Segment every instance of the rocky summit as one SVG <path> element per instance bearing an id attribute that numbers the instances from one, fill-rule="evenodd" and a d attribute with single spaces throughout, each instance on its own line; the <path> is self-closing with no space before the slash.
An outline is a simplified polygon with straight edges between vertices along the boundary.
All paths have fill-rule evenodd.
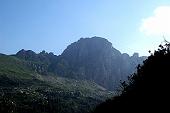
<path id="1" fill-rule="evenodd" d="M 91 38 L 82 38 L 76 42 L 73 43 L 67 47 L 64 51 L 58 58 L 57 62 L 52 63 L 51 67 L 51 71 L 57 74 L 57 75 L 66 77 L 70 78 L 88 80 L 93 81 L 109 90 L 113 90 L 118 89 L 120 81 L 121 80 L 126 80 L 127 76 L 128 76 L 134 72 L 138 64 L 141 64 L 146 57 L 139 57 L 138 53 L 134 53 L 134 55 L 133 56 L 129 56 L 129 55 L 125 53 L 123 54 L 112 46 L 112 43 L 110 42 L 106 39 L 99 37 L 93 37 Z"/>
<path id="2" fill-rule="evenodd" d="M 40 74 L 45 75 L 52 74 L 53 76 L 57 76 L 69 78 L 79 80 L 88 80 L 96 83 L 105 88 L 109 90 L 115 90 L 119 89 L 121 79 L 123 81 L 127 79 L 127 75 L 128 76 L 134 72 L 138 64 L 142 64 L 143 60 L 147 59 L 145 58 L 147 57 L 139 57 L 138 53 L 134 53 L 131 57 L 126 53 L 122 53 L 113 47 L 111 41 L 110 43 L 107 39 L 100 37 L 93 37 L 91 38 L 82 38 L 78 40 L 78 41 L 71 44 L 64 50 L 62 54 L 58 56 L 53 54 L 54 53 L 48 53 L 43 50 L 42 52 L 38 53 L 38 54 L 31 50 L 25 50 L 23 49 L 16 53 L 14 56 L 20 59 L 27 61 L 27 66 L 37 73 Z"/>

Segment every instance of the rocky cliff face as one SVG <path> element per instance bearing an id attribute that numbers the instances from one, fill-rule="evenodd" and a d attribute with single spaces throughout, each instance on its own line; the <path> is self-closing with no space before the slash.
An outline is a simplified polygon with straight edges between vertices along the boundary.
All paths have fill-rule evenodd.
<path id="1" fill-rule="evenodd" d="M 57 56 L 52 53 L 53 52 L 48 53 L 43 50 L 43 51 L 37 54 L 33 51 L 31 50 L 25 50 L 24 49 L 20 50 L 20 51 L 15 54 L 17 55 L 13 55 L 19 58 L 24 60 L 38 62 L 42 63 L 49 64 L 57 59 Z"/>
<path id="2" fill-rule="evenodd" d="M 77 79 L 84 79 L 93 81 L 108 89 L 112 90 L 117 88 L 119 83 L 120 83 L 120 80 L 125 80 L 129 74 L 133 73 L 137 65 L 143 62 L 144 58 L 138 56 L 137 52 L 131 57 L 127 54 L 121 54 L 119 51 L 112 47 L 112 44 L 107 40 L 103 38 L 99 37 L 93 37 L 91 38 L 82 38 L 76 42 L 75 42 L 68 46 L 66 50 L 59 56 L 59 59 L 57 63 L 53 64 L 53 71 L 59 75 Z"/>
<path id="3" fill-rule="evenodd" d="M 34 51 L 30 50 L 25 50 L 23 49 L 21 50 L 14 55 L 15 56 L 18 58 L 22 59 L 23 60 L 27 61 L 26 65 L 32 70 L 40 74 L 46 75 L 47 73 L 48 75 L 49 67 L 51 64 L 51 63 L 56 61 L 57 60 L 57 56 L 52 53 L 48 53 L 43 50 L 43 51 L 37 54 Z"/>
<path id="4" fill-rule="evenodd" d="M 44 51 L 43 51 L 38 54 L 30 50 L 22 50 L 18 52 L 15 56 L 21 59 L 28 61 L 28 67 L 40 74 L 46 75 L 50 73 L 51 74 L 55 75 L 69 78 L 85 80 L 89 80 L 95 82 L 109 90 L 114 90 L 118 88 L 120 83 L 120 80 L 126 80 L 128 76 L 134 72 L 138 64 L 141 64 L 146 57 L 139 57 L 138 53 L 134 53 L 133 56 L 129 56 L 129 55 L 125 53 L 121 54 L 117 49 L 113 48 L 111 43 L 106 39 L 99 37 L 94 37 L 90 38 L 82 38 L 76 42 L 73 43 L 66 48 L 61 55 L 57 56 L 52 53 L 48 53 Z"/>

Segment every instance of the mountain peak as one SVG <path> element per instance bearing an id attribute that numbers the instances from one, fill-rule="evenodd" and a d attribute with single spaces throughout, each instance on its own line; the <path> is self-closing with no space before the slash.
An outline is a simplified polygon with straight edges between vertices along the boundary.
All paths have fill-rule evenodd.
<path id="1" fill-rule="evenodd" d="M 113 49 L 112 44 L 112 43 L 108 41 L 108 40 L 104 38 L 98 37 L 94 36 L 96 37 L 88 38 L 81 38 L 76 42 L 73 43 L 66 48 L 62 54 L 62 55 L 66 56 L 64 55 L 70 54 L 70 53 L 72 50 L 74 54 L 75 52 L 73 51 L 76 51 L 79 55 L 83 54 L 87 56 L 88 54 L 88 56 L 96 53 L 96 55 L 101 53 L 105 51 L 107 51 L 107 49 Z"/>
<path id="2" fill-rule="evenodd" d="M 139 53 L 135 52 L 132 56 L 133 57 L 139 57 Z"/>
<path id="3" fill-rule="evenodd" d="M 84 40 L 82 41 L 87 40 L 92 40 L 99 41 L 103 41 L 110 42 L 108 40 L 102 37 L 99 37 L 96 36 L 92 37 L 80 38 L 79 41 L 80 41 Z"/>
<path id="4" fill-rule="evenodd" d="M 21 49 L 21 50 L 17 52 L 17 55 L 28 54 L 36 54 L 34 51 L 30 50 Z"/>
<path id="5" fill-rule="evenodd" d="M 98 37 L 94 36 L 96 37 L 86 38 L 80 38 L 78 41 L 73 43 L 68 46 L 60 56 L 59 60 L 58 58 L 58 63 L 55 68 L 53 68 L 58 75 L 60 75 L 76 79 L 82 79 L 89 80 L 93 81 L 106 88 L 111 90 L 115 89 L 118 85 L 120 80 L 122 80 L 122 78 L 126 78 L 129 75 L 134 71 L 134 67 L 137 67 L 136 62 L 140 61 L 140 59 L 138 59 L 138 55 L 135 54 L 135 58 L 130 58 L 128 54 L 123 54 L 122 56 L 121 52 L 111 46 L 113 44 L 106 39 L 101 37 Z M 64 73 L 60 70 L 66 70 Z M 135 62 L 133 66 L 131 62 Z M 72 70 L 71 72 L 67 70 Z"/>
<path id="6" fill-rule="evenodd" d="M 20 50 L 20 51 L 16 53 L 16 56 L 23 59 L 35 59 L 36 57 L 36 53 L 34 51 L 30 50 L 25 50 L 24 49 Z"/>
<path id="7" fill-rule="evenodd" d="M 86 43 L 84 42 L 89 43 L 93 43 L 94 45 L 94 43 L 98 44 L 96 43 L 101 44 L 106 44 L 110 46 L 113 46 L 111 45 L 113 44 L 106 39 L 101 37 L 93 36 L 95 37 L 87 38 L 81 38 L 77 41 L 79 42 L 82 43 L 80 42 Z"/>
<path id="8" fill-rule="evenodd" d="M 111 90 L 115 89 L 118 85 L 120 80 L 125 80 L 126 77 L 134 72 L 136 66 L 143 61 L 143 57 L 139 57 L 138 53 L 134 53 L 134 54 L 131 58 L 127 53 L 121 54 L 121 52 L 111 46 L 113 44 L 106 39 L 101 37 L 98 37 L 94 36 L 96 37 L 86 38 L 80 38 L 78 41 L 71 44 L 65 49 L 61 55 L 57 57 L 52 53 L 48 53 L 44 50 L 38 54 L 30 50 L 25 50 L 23 49 L 19 51 L 16 55 L 16 56 L 25 60 L 37 62 L 40 62 L 47 65 L 43 69 L 49 68 L 46 70 L 57 75 L 75 79 L 80 79 L 93 81 L 106 88 L 107 89 Z"/>

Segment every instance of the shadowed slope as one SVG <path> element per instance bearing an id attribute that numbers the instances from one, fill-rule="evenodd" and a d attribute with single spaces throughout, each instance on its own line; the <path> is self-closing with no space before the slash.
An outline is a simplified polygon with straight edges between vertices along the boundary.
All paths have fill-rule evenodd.
<path id="1" fill-rule="evenodd" d="M 170 55 L 169 44 L 165 44 L 165 46 L 160 45 L 158 51 L 155 51 L 153 55 L 151 55 L 148 59 L 144 61 L 144 65 L 142 66 L 138 66 L 137 71 L 138 72 L 134 74 L 130 77 L 128 82 L 123 82 L 122 85 L 123 90 L 121 95 L 114 98 L 114 99 L 106 101 L 106 102 L 99 105 L 96 109 L 94 113 L 115 113 L 124 111 L 129 112 L 137 112 L 141 111 L 146 112 L 150 111 L 161 110 L 161 112 L 168 110 L 169 96 L 169 79 L 170 71 L 169 73 L 170 67 Z"/>

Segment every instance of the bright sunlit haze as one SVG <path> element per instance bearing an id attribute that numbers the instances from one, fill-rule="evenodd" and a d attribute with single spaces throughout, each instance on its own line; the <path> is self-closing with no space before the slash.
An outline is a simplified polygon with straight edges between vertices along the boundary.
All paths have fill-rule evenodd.
<path id="1" fill-rule="evenodd" d="M 140 1 L 128 0 L 87 0 L 83 1 L 77 0 L 49 0 L 51 1 L 43 0 L 0 0 L 0 53 L 11 54 L 15 53 L 21 49 L 29 49 L 38 52 L 45 50 L 48 52 L 53 52 L 57 55 L 61 54 L 64 49 L 71 43 L 76 41 L 81 38 L 97 36 L 105 38 L 112 43 L 113 47 L 117 49 L 123 53 L 127 53 L 131 56 L 134 52 L 138 52 L 140 56 L 149 55 L 148 51 L 151 50 L 152 51 L 157 48 L 160 43 L 164 40 L 163 36 L 170 41 L 170 0 L 144 0 Z"/>

